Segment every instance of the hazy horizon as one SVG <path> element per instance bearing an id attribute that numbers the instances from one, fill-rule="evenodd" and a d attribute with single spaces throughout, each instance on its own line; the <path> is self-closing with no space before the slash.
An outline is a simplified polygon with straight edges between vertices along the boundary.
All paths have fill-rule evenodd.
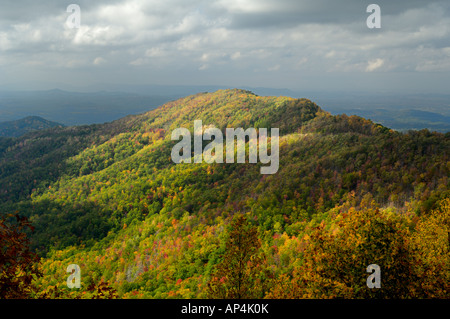
<path id="1" fill-rule="evenodd" d="M 37 91 L 4 91 L 0 90 L 0 123 L 22 119 L 28 116 L 37 116 L 66 125 L 80 125 L 109 122 L 133 114 L 142 114 L 170 101 L 190 95 L 202 92 L 214 92 L 220 89 L 233 88 L 222 86 L 135 86 L 127 85 L 112 91 L 107 90 L 84 92 L 77 92 L 57 89 Z M 419 130 L 426 128 L 433 131 L 450 132 L 450 94 L 390 94 L 355 92 L 351 93 L 316 91 L 304 91 L 298 92 L 286 89 L 239 87 L 261 96 L 289 96 L 295 98 L 306 98 L 316 103 L 324 110 L 334 115 L 340 114 L 355 115 L 361 116 L 394 129 L 403 131 L 411 129 Z"/>

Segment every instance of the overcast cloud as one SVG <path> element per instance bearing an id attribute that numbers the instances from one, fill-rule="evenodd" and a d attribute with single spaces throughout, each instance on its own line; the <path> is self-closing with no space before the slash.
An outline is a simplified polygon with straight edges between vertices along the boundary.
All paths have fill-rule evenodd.
<path id="1" fill-rule="evenodd" d="M 29 89 L 75 86 L 88 88 L 100 83 L 213 85 L 246 86 L 260 86 L 301 90 L 340 90 L 437 92 L 448 93 L 450 74 L 450 1 L 373 1 L 381 6 L 381 29 L 369 29 L 366 25 L 368 2 L 356 0 L 333 1 L 253 0 L 163 0 L 68 1 L 50 0 L 2 0 L 0 14 L 0 86 Z M 73 2 L 81 7 L 81 25 L 79 29 L 70 29 L 66 23 L 68 16 L 66 9 Z"/>

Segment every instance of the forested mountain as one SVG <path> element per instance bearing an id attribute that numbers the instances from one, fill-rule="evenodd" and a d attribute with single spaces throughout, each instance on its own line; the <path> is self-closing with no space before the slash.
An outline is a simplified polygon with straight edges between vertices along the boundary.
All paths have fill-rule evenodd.
<path id="1" fill-rule="evenodd" d="M 42 258 L 38 266 L 42 274 L 33 281 L 35 290 L 30 297 L 92 297 L 92 287 L 108 287 L 120 298 L 234 298 L 269 298 L 449 297 L 450 167 L 449 161 L 450 135 L 423 130 L 400 133 L 357 116 L 331 115 L 309 100 L 284 97 L 260 97 L 248 91 L 238 89 L 196 94 L 171 102 L 144 114 L 129 116 L 107 124 L 73 127 L 60 127 L 28 134 L 16 139 L 0 139 L 0 210 L 4 213 L 18 212 L 30 220 L 35 229 L 31 236 L 31 246 Z M 194 120 L 202 120 L 204 126 L 214 126 L 225 132 L 225 128 L 280 128 L 280 162 L 277 174 L 265 175 L 260 173 L 261 163 L 193 163 L 175 164 L 171 159 L 171 149 L 178 142 L 170 140 L 173 129 L 184 127 L 192 131 Z M 370 291 L 366 285 L 368 264 L 379 264 L 383 272 L 383 289 Z M 66 285 L 68 264 L 80 265 L 82 288 L 70 290 Z M 241 245 L 234 239 L 240 232 L 253 239 Z M 233 277 L 243 281 L 236 292 Z M 236 262 L 244 268 L 225 266 Z"/>
<path id="2" fill-rule="evenodd" d="M 55 122 L 47 120 L 38 116 L 29 116 L 22 119 L 17 120 L 13 121 L 0 122 L 0 137 L 18 137 L 32 131 L 41 130 L 45 129 L 59 126 L 63 126 L 62 124 Z"/>

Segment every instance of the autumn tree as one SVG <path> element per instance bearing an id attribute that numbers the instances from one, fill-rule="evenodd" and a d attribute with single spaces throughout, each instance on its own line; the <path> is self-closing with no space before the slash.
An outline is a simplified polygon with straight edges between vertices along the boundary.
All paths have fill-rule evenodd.
<path id="1" fill-rule="evenodd" d="M 39 299 L 117 299 L 119 296 L 117 290 L 110 286 L 108 282 L 101 281 L 98 283 L 92 283 L 87 286 L 86 289 L 72 291 L 60 284 L 54 285 L 49 285 L 34 295 L 34 298 Z"/>
<path id="2" fill-rule="evenodd" d="M 414 297 L 423 298 L 450 298 L 450 197 L 438 203 L 438 207 L 429 214 L 422 216 L 415 228 L 411 245 L 414 252 L 414 259 L 415 271 L 418 276 L 417 285 L 414 289 Z"/>
<path id="3" fill-rule="evenodd" d="M 32 231 L 33 229 L 30 222 L 26 217 L 22 217 L 17 214 L 9 214 L 0 216 L 0 299 L 24 299 L 29 298 L 33 288 L 31 284 L 35 276 L 39 276 L 40 274 L 36 267 L 38 259 L 37 255 L 30 250 L 30 243 L 26 233 L 27 229 Z"/>
<path id="4" fill-rule="evenodd" d="M 268 288 L 270 273 L 267 268 L 264 267 L 265 259 L 260 249 L 261 245 L 257 228 L 249 223 L 244 215 L 236 215 L 232 220 L 227 239 L 225 244 L 226 250 L 221 261 L 217 266 L 208 285 L 208 294 L 210 298 L 231 299 L 241 299 L 262 298 Z"/>
<path id="5" fill-rule="evenodd" d="M 303 239 L 303 264 L 293 272 L 292 277 L 286 275 L 282 277 L 270 294 L 269 298 L 410 298 L 410 287 L 417 280 L 413 269 L 411 252 L 409 248 L 409 233 L 408 224 L 406 219 L 393 213 L 383 212 L 376 208 L 364 207 L 360 210 L 351 207 L 348 212 L 341 214 L 333 225 L 327 225 L 323 223 L 311 230 Z M 381 288 L 367 288 L 367 278 L 371 273 L 367 273 L 367 267 L 372 264 L 377 264 L 381 270 Z"/>

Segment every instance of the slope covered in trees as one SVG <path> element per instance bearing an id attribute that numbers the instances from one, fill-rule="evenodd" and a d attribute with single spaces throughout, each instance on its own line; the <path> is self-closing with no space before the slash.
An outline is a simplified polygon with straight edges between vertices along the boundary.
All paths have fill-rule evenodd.
<path id="1" fill-rule="evenodd" d="M 32 131 L 41 130 L 54 127 L 63 126 L 62 124 L 56 122 L 50 121 L 38 116 L 29 116 L 18 120 L 10 121 L 0 122 L 0 137 L 18 137 L 22 135 Z"/>
<path id="2" fill-rule="evenodd" d="M 448 297 L 449 163 L 450 136 L 425 130 L 402 134 L 355 116 L 332 116 L 308 100 L 283 97 L 261 97 L 244 90 L 224 90 L 213 93 L 203 93 L 173 101 L 147 113 L 131 116 L 103 125 L 53 129 L 17 139 L 0 140 L 1 212 L 18 211 L 29 218 L 35 228 L 31 245 L 43 258 L 39 265 L 43 276 L 34 280 L 38 293 L 33 296 L 92 296 L 89 289 L 104 284 L 116 290 L 119 297 L 180 298 L 236 295 L 234 285 L 228 281 L 223 260 L 233 260 L 242 250 L 230 249 L 236 229 L 242 227 L 258 238 L 258 247 L 249 249 L 253 254 L 239 275 L 249 276 L 241 283 L 259 285 L 252 296 L 265 297 Z M 200 119 L 206 127 L 214 126 L 224 132 L 227 127 L 280 128 L 280 163 L 278 173 L 271 175 L 260 175 L 260 163 L 230 164 L 174 164 L 169 156 L 176 141 L 171 141 L 171 131 L 182 126 L 193 131 L 193 121 Z M 381 292 L 371 293 L 364 285 L 366 263 L 378 263 L 392 272 Z M 74 262 L 82 268 L 82 289 L 72 291 L 65 287 L 66 267 Z M 243 214 L 248 224 L 230 224 L 233 218 Z M 221 279 L 226 291 L 207 288 L 220 286 Z"/>

